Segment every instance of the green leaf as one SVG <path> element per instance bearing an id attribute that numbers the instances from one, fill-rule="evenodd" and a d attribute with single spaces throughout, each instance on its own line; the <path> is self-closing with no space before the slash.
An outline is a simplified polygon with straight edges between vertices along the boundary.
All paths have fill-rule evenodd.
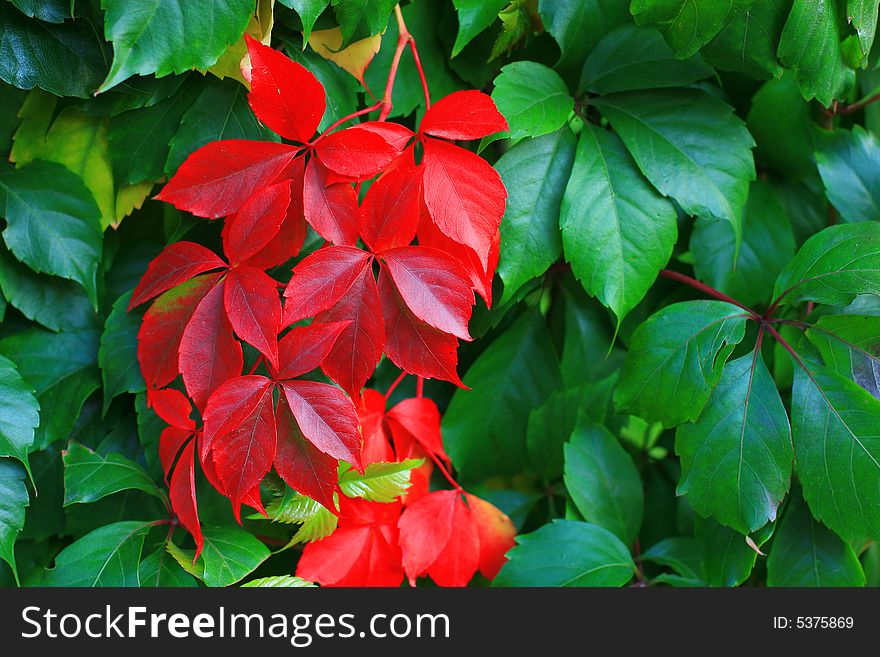
<path id="1" fill-rule="evenodd" d="M 103 92 L 117 85 L 133 75 L 155 74 L 160 77 L 173 73 L 182 73 L 193 68 L 206 69 L 215 64 L 228 47 L 240 39 L 254 10 L 254 0 L 189 0 L 182 4 L 174 0 L 157 0 L 135 7 L 124 0 L 100 0 L 104 12 L 104 35 L 113 45 L 114 56 L 111 68 L 98 91 Z"/>
<path id="2" fill-rule="evenodd" d="M 233 80 L 213 81 L 204 89 L 182 117 L 179 128 L 169 144 L 168 158 L 165 164 L 165 174 L 172 175 L 191 153 L 209 142 L 230 139 L 242 139 L 278 141 L 279 138 L 261 125 L 251 110 L 247 102 L 247 89 Z"/>
<path id="3" fill-rule="evenodd" d="M 3 233 L 4 240 L 15 256 L 37 272 L 52 274 L 78 282 L 83 286 L 93 306 L 97 308 L 96 273 L 101 257 L 101 241 L 100 212 L 92 196 L 80 177 L 58 164 L 38 161 L 17 169 L 0 172 L 0 212 L 6 219 L 8 224 Z"/>
<path id="4" fill-rule="evenodd" d="M 580 135 L 571 176 L 567 184 L 560 215 L 560 223 L 566 260 L 571 263 L 573 272 L 589 294 L 595 296 L 615 313 L 619 321 L 640 302 L 653 283 L 659 270 L 667 263 L 677 236 L 676 212 L 671 203 L 663 198 L 646 182 L 619 139 L 608 131 L 587 124 Z"/>
<path id="5" fill-rule="evenodd" d="M 556 72 L 539 63 L 528 61 L 519 61 L 505 65 L 495 79 L 492 97 L 498 109 L 508 122 L 510 138 L 535 137 L 555 131 L 564 125 L 575 104 L 564 82 Z"/>
<path id="6" fill-rule="evenodd" d="M 140 587 L 160 587 L 164 588 L 171 587 L 177 588 L 184 587 L 198 587 L 193 577 L 183 570 L 180 566 L 167 552 L 164 547 L 160 548 L 143 559 L 139 566 Z"/>
<path id="7" fill-rule="evenodd" d="M 383 32 L 388 24 L 389 16 L 398 0 L 332 0 L 332 5 L 343 36 L 343 41 L 340 47 L 344 48 L 351 43 Z"/>
<path id="8" fill-rule="evenodd" d="M 702 578 L 709 586 L 730 587 L 738 586 L 747 580 L 752 573 L 758 554 L 747 541 L 747 537 L 712 520 L 699 518 L 696 522 L 695 533 L 704 546 L 704 558 L 702 564 Z M 776 525 L 768 525 L 750 538 L 758 549 L 772 536 Z"/>
<path id="9" fill-rule="evenodd" d="M 55 334 L 45 330 L 33 328 L 0 340 L 0 351 L 16 363 L 21 376 L 35 391 L 42 413 L 39 427 L 35 430 L 34 444 L 40 450 L 54 441 L 67 439 L 87 397 L 100 387 L 100 377 L 96 366 L 99 332 L 90 330 L 74 331 Z"/>
<path id="10" fill-rule="evenodd" d="M 694 580 L 700 580 L 702 562 L 704 558 L 703 544 L 698 539 L 687 537 L 674 537 L 665 539 L 655 544 L 641 555 L 642 561 L 646 561 L 671 568 L 681 577 Z"/>
<path id="11" fill-rule="evenodd" d="M 338 519 L 336 515 L 316 501 L 287 487 L 283 495 L 270 503 L 266 508 L 267 515 L 271 521 L 287 524 L 302 524 L 294 535 L 288 546 L 320 539 L 330 535 L 337 527 Z M 263 515 L 255 515 L 253 519 L 262 519 Z"/>
<path id="12" fill-rule="evenodd" d="M 495 474 L 516 474 L 527 464 L 526 443 L 526 426 L 529 412 L 540 405 L 561 383 L 557 358 L 543 319 L 536 312 L 529 312 L 521 317 L 484 351 L 465 374 L 464 382 L 471 390 L 457 389 L 442 420 L 444 444 L 462 478 L 471 481 L 484 479 Z"/>
<path id="13" fill-rule="evenodd" d="M 509 0 L 452 0 L 457 12 L 459 24 L 457 35 L 452 50 L 451 56 L 455 57 L 477 36 L 493 24 L 498 18 L 498 13 L 509 4 Z"/>
<path id="14" fill-rule="evenodd" d="M 329 4 L 331 0 L 279 0 L 280 3 L 296 11 L 300 17 L 303 27 L 303 44 L 307 43 L 312 30 L 317 19 L 324 10 Z"/>
<path id="15" fill-rule="evenodd" d="M 251 534 L 237 527 L 203 527 L 204 546 L 198 562 L 203 567 L 201 578 L 208 587 L 223 587 L 238 582 L 252 572 L 271 555 L 268 548 Z"/>
<path id="16" fill-rule="evenodd" d="M 767 585 L 777 587 L 812 587 L 865 586 L 865 576 L 857 556 L 851 547 L 824 526 L 814 520 L 799 494 L 789 501 L 770 549 L 767 561 Z"/>
<path id="17" fill-rule="evenodd" d="M 119 491 L 137 489 L 163 500 L 163 494 L 145 471 L 137 464 L 119 454 L 113 453 L 105 457 L 72 440 L 63 454 L 65 495 L 64 502 L 65 506 L 77 503 L 90 503 Z"/>
<path id="18" fill-rule="evenodd" d="M 107 318 L 100 342 L 98 361 L 101 370 L 103 385 L 104 411 L 105 415 L 113 398 L 124 392 L 137 393 L 145 390 L 145 385 L 137 359 L 137 335 L 141 324 L 140 317 L 136 314 L 128 314 L 127 309 L 132 293 L 127 291 L 114 302 L 111 312 Z"/>
<path id="19" fill-rule="evenodd" d="M 805 333 L 808 338 L 819 351 L 826 366 L 853 381 L 880 400 L 880 316 L 844 315 L 829 315 L 823 317 Z"/>
<path id="20" fill-rule="evenodd" d="M 857 33 L 861 52 L 863 56 L 863 68 L 867 62 L 867 57 L 870 52 L 874 40 L 878 19 L 878 7 L 880 0 L 847 0 L 846 7 L 847 18 Z"/>
<path id="21" fill-rule="evenodd" d="M 562 129 L 535 139 L 521 141 L 505 153 L 494 165 L 508 191 L 507 204 L 501 226 L 501 255 L 497 271 L 505 285 L 500 304 L 507 303 L 529 281 L 543 274 L 558 258 L 562 251 L 558 221 L 563 192 L 571 170 L 575 147 L 575 137 L 569 128 Z"/>
<path id="22" fill-rule="evenodd" d="M 746 305 L 769 302 L 775 280 L 785 263 L 793 257 L 795 250 L 794 238 L 789 218 L 772 187 L 766 182 L 758 180 L 752 184 L 743 215 L 743 241 L 737 258 L 735 239 L 732 229 L 726 222 L 696 220 L 691 234 L 690 249 L 697 278 Z"/>
<path id="23" fill-rule="evenodd" d="M 701 49 L 700 53 L 706 62 L 720 69 L 738 71 L 759 79 L 780 76 L 783 70 L 777 58 L 777 50 L 784 25 L 792 6 L 792 0 L 759 0 L 746 10 L 736 14 L 710 43 Z"/>
<path id="24" fill-rule="evenodd" d="M 815 173 L 814 146 L 815 133 L 811 108 L 808 102 L 803 99 L 793 74 L 787 70 L 780 79 L 772 79 L 766 82 L 753 97 L 747 120 L 747 125 L 757 144 L 756 153 L 757 161 L 794 182 Z M 779 138 L 784 133 L 785 139 Z"/>
<path id="25" fill-rule="evenodd" d="M 139 564 L 144 540 L 153 523 L 142 521 L 124 521 L 110 524 L 94 530 L 62 550 L 55 559 L 55 567 L 46 572 L 42 584 L 46 586 L 73 587 L 140 587 Z"/>
<path id="26" fill-rule="evenodd" d="M 40 88 L 59 96 L 90 97 L 102 80 L 107 70 L 103 48 L 103 41 L 87 19 L 81 19 L 58 24 L 51 24 L 28 18 L 4 2 L 0 6 L 0 79 L 22 89 Z"/>
<path id="27" fill-rule="evenodd" d="M 607 311 L 596 301 L 586 296 L 580 285 L 575 283 L 570 288 L 563 288 L 565 332 L 560 363 L 560 367 L 564 383 L 567 388 L 581 386 L 585 380 L 596 381 L 606 378 L 618 369 L 621 363 L 622 350 L 613 350 L 612 345 L 612 328 Z"/>
<path id="28" fill-rule="evenodd" d="M 610 531 L 626 545 L 632 544 L 638 535 L 643 519 L 644 499 L 641 479 L 631 458 L 612 434 L 603 426 L 582 418 L 564 449 L 565 461 L 564 481 L 572 500 L 584 519 Z"/>
<path id="29" fill-rule="evenodd" d="M 578 87 L 579 91 L 588 91 L 601 94 L 624 91 L 669 87 L 682 87 L 713 75 L 713 70 L 698 58 L 676 59 L 673 52 L 656 29 L 629 24 L 617 28 L 602 38 L 585 61 Z"/>
<path id="30" fill-rule="evenodd" d="M 831 226 L 814 235 L 805 242 L 796 255 L 777 277 L 773 295 L 781 304 L 794 304 L 804 300 L 831 305 L 847 305 L 859 294 L 880 294 L 880 222 L 861 222 Z"/>
<path id="31" fill-rule="evenodd" d="M 741 217 L 748 193 L 749 182 L 756 177 L 751 149 L 755 144 L 741 120 L 734 116 L 732 108 L 722 101 L 700 90 L 682 89 L 644 92 L 628 92 L 601 97 L 593 102 L 609 120 L 625 144 L 643 173 L 662 194 L 674 198 L 688 214 L 727 221 L 733 226 L 739 244 L 741 240 Z"/>
<path id="32" fill-rule="evenodd" d="M 367 465 L 363 474 L 358 473 L 355 469 L 349 469 L 339 475 L 339 487 L 341 492 L 348 497 L 364 499 L 368 501 L 383 503 L 389 503 L 393 502 L 407 491 L 411 484 L 410 479 L 412 470 L 423 464 L 424 459 L 409 459 L 399 462 L 377 462 Z"/>
<path id="33" fill-rule="evenodd" d="M 850 222 L 880 220 L 880 141 L 871 133 L 856 124 L 851 132 L 841 129 L 831 132 L 818 132 L 816 160 L 828 199 L 839 213 L 842 220 Z"/>
<path id="34" fill-rule="evenodd" d="M 507 553 L 508 560 L 493 581 L 493 586 L 500 587 L 512 586 L 521 587 L 598 587 L 623 586 L 633 577 L 635 566 L 625 545 L 610 532 L 596 525 L 577 521 L 555 520 L 532 533 L 518 536 L 516 540 L 518 545 Z"/>
<path id="35" fill-rule="evenodd" d="M 799 367 L 795 369 L 792 397 L 792 427 L 798 473 L 804 496 L 814 516 L 845 539 L 855 545 L 880 538 L 880 421 L 880 401 L 855 383 L 835 372 L 819 365 L 809 364 L 809 374 Z"/>
<path id="36" fill-rule="evenodd" d="M 14 457 L 21 460 L 30 475 L 28 453 L 35 440 L 35 429 L 40 423 L 40 406 L 32 388 L 20 375 L 15 363 L 4 356 L 0 354 L 0 457 Z M 8 353 L 4 349 L 0 349 L 0 353 Z"/>
<path id="37" fill-rule="evenodd" d="M 26 471 L 17 463 L 7 458 L 0 458 L 0 557 L 10 566 L 17 583 L 18 573 L 15 557 L 14 544 L 25 523 L 25 509 L 29 504 L 29 496 L 25 481 Z M 0 356 L 0 377 L 2 377 L 3 360 Z M 6 413 L 5 403 L 2 410 L 0 414 Z"/>
<path id="38" fill-rule="evenodd" d="M 755 0 L 632 0 L 630 10 L 638 25 L 653 24 L 661 31 L 669 44 L 679 58 L 690 57 L 710 41 L 730 22 L 756 2 Z"/>
<path id="39" fill-rule="evenodd" d="M 631 22 L 628 0 L 539 0 L 538 8 L 544 27 L 557 42 L 562 52 L 555 68 L 578 76 L 584 60 L 603 36 L 617 26 Z"/>
<path id="40" fill-rule="evenodd" d="M 304 588 L 315 587 L 315 584 L 299 577 L 286 575 L 275 576 L 255 579 L 241 585 L 243 587 L 276 588 L 280 587 L 287 588 Z"/>
<path id="41" fill-rule="evenodd" d="M 19 10 L 27 16 L 33 18 L 43 21 L 53 23 L 61 23 L 72 16 L 72 11 L 73 3 L 68 0 L 10 0 Z"/>
<path id="42" fill-rule="evenodd" d="M 52 330 L 72 330 L 98 327 L 100 321 L 82 287 L 73 281 L 57 277 L 38 274 L 17 260 L 4 248 L 0 248 L 0 290 L 5 298 L 26 317 Z"/>
<path id="43" fill-rule="evenodd" d="M 736 306 L 721 301 L 689 301 L 666 306 L 642 323 L 633 334 L 614 399 L 617 409 L 637 415 L 650 422 L 660 422 L 667 428 L 697 419 L 721 376 L 723 366 L 736 344 L 742 341 L 745 331 L 746 314 Z"/>
<path id="44" fill-rule="evenodd" d="M 676 452 L 681 458 L 682 475 L 676 493 L 686 496 L 695 511 L 705 517 L 711 517 L 745 535 L 776 519 L 778 508 L 788 491 L 794 455 L 788 418 L 776 387 L 759 351 L 755 350 L 727 364 L 697 423 L 680 425 L 676 434 Z"/>
<path id="45" fill-rule="evenodd" d="M 838 15 L 838 0 L 794 0 L 794 5 L 783 29 L 778 50 L 778 56 L 783 65 L 794 70 L 801 93 L 807 100 L 815 98 L 827 108 L 835 98 L 841 98 L 854 81 L 854 72 L 845 65 L 839 41 L 841 30 Z"/>

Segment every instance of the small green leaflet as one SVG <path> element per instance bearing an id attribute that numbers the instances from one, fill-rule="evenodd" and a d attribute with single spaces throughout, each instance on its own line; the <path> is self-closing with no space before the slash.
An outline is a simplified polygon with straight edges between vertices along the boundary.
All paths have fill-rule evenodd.
<path id="1" fill-rule="evenodd" d="M 238 582 L 252 572 L 271 555 L 268 548 L 250 533 L 237 527 L 203 527 L 204 547 L 197 560 L 193 561 L 194 552 L 190 550 L 183 550 L 170 541 L 166 542 L 166 549 L 186 572 L 200 579 L 209 587 L 224 587 Z"/>
<path id="2" fill-rule="evenodd" d="M 576 587 L 607 586 L 622 586 L 632 579 L 635 571 L 635 565 L 625 545 L 610 532 L 596 525 L 579 521 L 555 520 L 532 533 L 518 536 L 516 540 L 518 545 L 507 553 L 508 560 L 493 581 L 494 587 L 536 587 L 559 586 Z"/>
<path id="3" fill-rule="evenodd" d="M 123 490 L 136 489 L 164 500 L 164 495 L 150 477 L 140 466 L 119 454 L 110 454 L 105 457 L 72 440 L 63 454 L 65 495 L 64 505 L 93 502 L 106 496 Z"/>
<path id="4" fill-rule="evenodd" d="M 17 583 L 18 575 L 15 557 L 14 546 L 17 537 L 25 525 L 25 509 L 29 504 L 29 494 L 25 483 L 26 471 L 21 465 L 10 459 L 0 457 L 0 558 L 9 564 Z"/>
<path id="5" fill-rule="evenodd" d="M 410 486 L 410 478 L 412 470 L 424 464 L 424 459 L 408 459 L 401 462 L 379 462 L 368 465 L 362 475 L 350 467 L 339 474 L 339 487 L 342 493 L 348 497 L 365 499 L 372 502 L 391 503 L 404 494 Z"/>
<path id="6" fill-rule="evenodd" d="M 287 524 L 297 524 L 301 525 L 290 541 L 287 547 L 297 544 L 321 539 L 333 533 L 337 526 L 338 518 L 335 514 L 314 500 L 287 487 L 282 496 L 275 499 L 266 507 L 266 511 L 271 521 Z M 255 515 L 252 519 L 262 519 L 262 515 Z"/>
<path id="7" fill-rule="evenodd" d="M 459 27 L 451 55 L 453 57 L 459 54 L 469 42 L 495 22 L 498 18 L 498 13 L 509 4 L 509 0 L 452 0 L 457 12 L 459 23 Z"/>
<path id="8" fill-rule="evenodd" d="M 736 306 L 722 301 L 691 301 L 673 304 L 657 312 L 640 325 L 633 334 L 614 399 L 617 409 L 634 414 L 652 422 L 657 421 L 668 427 L 697 419 L 716 384 L 720 380 L 724 364 L 736 344 L 742 341 L 745 334 L 746 314 Z"/>
<path id="9" fill-rule="evenodd" d="M 157 550 L 143 559 L 139 566 L 140 587 L 198 587 L 195 579 L 187 572 L 179 564 L 166 550 L 164 546 L 160 546 Z"/>
<path id="10" fill-rule="evenodd" d="M 823 317 L 814 325 L 808 328 L 806 334 L 811 343 L 818 348 L 826 367 L 852 380 L 880 400 L 880 316 L 845 315 L 828 315 Z"/>
<path id="11" fill-rule="evenodd" d="M 40 424 L 40 406 L 34 394 L 33 388 L 21 377 L 14 362 L 0 354 L 0 457 L 15 457 L 25 465 L 26 470 L 30 473 L 28 453 L 34 441 L 35 429 Z"/>
<path id="12" fill-rule="evenodd" d="M 650 562 L 670 568 L 680 577 L 701 583 L 701 566 L 704 556 L 702 543 L 697 539 L 689 537 L 672 537 L 660 541 L 641 554 L 641 560 Z"/>
<path id="13" fill-rule="evenodd" d="M 748 537 L 713 520 L 697 517 L 695 524 L 695 536 L 703 545 L 702 580 L 710 586 L 735 587 L 746 581 L 752 573 L 758 554 L 755 548 L 760 549 L 773 534 L 776 524 L 769 524 L 754 534 Z M 749 544 L 749 539 L 754 546 Z"/>
<path id="14" fill-rule="evenodd" d="M 343 39 L 340 47 L 344 48 L 351 43 L 383 32 L 388 22 L 389 15 L 397 4 L 397 0 L 332 0 L 332 5 L 342 33 Z"/>
<path id="15" fill-rule="evenodd" d="M 563 126 L 573 108 L 574 102 L 564 82 L 556 72 L 539 63 L 528 61 L 519 61 L 504 66 L 495 81 L 492 97 L 498 109 L 507 120 L 510 132 L 502 136 L 513 138 L 535 137 L 552 132 Z"/>
<path id="16" fill-rule="evenodd" d="M 852 132 L 842 129 L 831 132 L 817 132 L 817 148 L 815 157 L 828 199 L 840 214 L 841 219 L 851 222 L 860 221 L 880 220 L 880 141 L 871 133 L 859 126 L 854 126 Z"/>
<path id="17" fill-rule="evenodd" d="M 324 10 L 330 4 L 330 0 L 278 0 L 280 4 L 287 6 L 295 10 L 300 17 L 303 27 L 303 48 L 307 44 L 312 30 L 317 19 Z"/>
<path id="18" fill-rule="evenodd" d="M 878 0 L 847 0 L 846 5 L 847 18 L 857 32 L 861 51 L 863 57 L 862 66 L 866 68 L 867 58 L 874 40 L 878 18 Z"/>
<path id="19" fill-rule="evenodd" d="M 315 587 L 315 584 L 299 577 L 287 575 L 282 575 L 255 579 L 241 585 L 244 589 L 246 587 L 261 588 L 306 588 Z"/>
<path id="20" fill-rule="evenodd" d="M 140 328 L 140 319 L 137 313 L 128 313 L 127 309 L 131 296 L 131 291 L 119 297 L 114 303 L 111 312 L 107 318 L 100 342 L 98 354 L 98 361 L 102 376 L 104 404 L 103 409 L 105 415 L 114 397 L 125 392 L 136 393 L 145 391 L 145 384 L 137 360 L 137 334 Z"/>

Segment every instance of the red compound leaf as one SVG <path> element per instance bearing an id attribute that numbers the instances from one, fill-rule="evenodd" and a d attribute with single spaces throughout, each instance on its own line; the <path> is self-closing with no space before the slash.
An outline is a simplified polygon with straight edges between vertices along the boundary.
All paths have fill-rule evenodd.
<path id="1" fill-rule="evenodd" d="M 226 263 L 208 249 L 196 243 L 183 241 L 171 244 L 164 249 L 149 265 L 146 272 L 136 287 L 129 305 L 129 310 L 190 279 L 199 274 L 215 269 L 226 268 Z"/>

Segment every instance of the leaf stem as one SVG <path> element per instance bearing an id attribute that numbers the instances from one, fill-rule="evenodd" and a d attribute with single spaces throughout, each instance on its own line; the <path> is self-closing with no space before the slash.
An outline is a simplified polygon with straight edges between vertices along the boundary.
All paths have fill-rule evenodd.
<path id="1" fill-rule="evenodd" d="M 880 101 L 880 93 L 877 93 L 869 97 L 860 101 L 847 105 L 837 105 L 834 109 L 836 114 L 841 115 L 846 115 L 854 113 L 875 102 Z"/>
<path id="2" fill-rule="evenodd" d="M 246 375 L 252 375 L 263 361 L 266 359 L 262 354 L 260 354 Z"/>
<path id="3" fill-rule="evenodd" d="M 387 390 L 384 396 L 386 402 L 390 397 L 393 392 L 396 388 L 408 374 L 404 371 L 401 371 L 400 375 L 394 380 Z"/>
<path id="4" fill-rule="evenodd" d="M 316 144 L 336 128 L 345 123 L 353 119 L 363 115 L 368 114 L 382 107 L 382 100 L 373 105 L 357 111 L 338 120 L 325 129 L 320 135 L 311 142 L 312 147 Z"/>
<path id="5" fill-rule="evenodd" d="M 756 320 L 761 319 L 759 314 L 744 304 L 723 293 L 718 290 L 684 274 L 667 269 L 663 269 L 658 273 L 665 278 L 682 283 L 718 300 L 730 303 L 748 312 L 750 318 Z"/>
<path id="6" fill-rule="evenodd" d="M 432 453 L 428 452 L 428 456 L 450 484 L 454 487 L 454 489 L 460 492 L 464 492 L 462 487 L 458 484 L 440 460 Z"/>
<path id="7" fill-rule="evenodd" d="M 421 376 L 418 376 L 416 386 L 416 397 L 421 399 L 424 395 L 424 383 L 425 379 Z"/>

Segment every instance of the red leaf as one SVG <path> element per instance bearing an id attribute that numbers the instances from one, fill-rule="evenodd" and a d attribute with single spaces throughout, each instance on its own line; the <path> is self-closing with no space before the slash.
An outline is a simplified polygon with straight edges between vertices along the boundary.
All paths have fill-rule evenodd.
<path id="1" fill-rule="evenodd" d="M 467 326 L 474 302 L 469 276 L 459 262 L 441 251 L 423 246 L 409 246 L 394 249 L 383 253 L 384 264 L 404 302 L 416 317 L 445 333 L 449 333 L 465 340 L 471 340 Z"/>
<path id="2" fill-rule="evenodd" d="M 384 415 L 386 403 L 385 397 L 376 390 L 364 389 L 362 393 L 361 400 L 357 410 L 363 436 L 363 461 L 365 466 L 377 462 L 391 462 L 396 460 L 395 455 L 384 428 Z"/>
<path id="3" fill-rule="evenodd" d="M 231 501 L 236 519 L 240 522 L 240 505 L 259 484 L 272 467 L 276 450 L 276 425 L 274 416 L 272 386 L 265 387 L 250 412 L 242 417 L 231 430 L 220 435 L 216 434 L 211 447 L 216 472 L 228 497 Z"/>
<path id="4" fill-rule="evenodd" d="M 323 371 L 354 398 L 358 397 L 360 390 L 373 373 L 381 357 L 385 343 L 385 330 L 376 283 L 369 268 L 365 268 L 340 301 L 330 309 L 315 316 L 315 323 L 351 322 L 340 334 L 332 350 L 322 366 Z"/>
<path id="5" fill-rule="evenodd" d="M 215 468 L 213 457 L 213 452 L 209 451 L 207 454 L 199 456 L 202 469 L 209 483 L 220 493 L 225 496 L 227 495 L 222 484 L 218 478 Z M 269 517 L 261 501 L 259 485 L 252 490 L 241 501 L 259 512 L 264 516 Z M 200 451 L 202 446 L 199 446 Z"/>
<path id="6" fill-rule="evenodd" d="M 440 586 L 466 586 L 477 570 L 480 560 L 479 536 L 469 507 L 464 503 L 461 492 L 456 490 L 443 490 L 431 493 L 408 506 L 398 522 L 404 569 L 411 585 L 415 585 L 416 578 L 427 574 Z"/>
<path id="7" fill-rule="evenodd" d="M 497 108 L 491 97 L 477 90 L 468 90 L 455 92 L 441 99 L 431 106 L 422 119 L 419 132 L 452 140 L 471 140 L 481 138 L 490 134 L 508 130 L 508 124 Z"/>
<path id="8" fill-rule="evenodd" d="M 241 345 L 234 337 L 224 306 L 225 282 L 217 285 L 209 291 L 196 308 L 182 335 L 179 351 L 179 367 L 187 392 L 193 400 L 197 408 L 204 409 L 207 399 L 216 388 L 227 380 L 240 375 L 243 367 L 243 355 Z"/>
<path id="9" fill-rule="evenodd" d="M 312 158 L 306 167 L 304 179 L 303 198 L 304 215 L 306 220 L 318 234 L 335 245 L 354 245 L 357 240 L 360 217 L 360 210 L 357 203 L 357 195 L 349 183 L 329 183 L 327 170 L 317 159 Z"/>
<path id="10" fill-rule="evenodd" d="M 401 502 L 406 506 L 410 506 L 423 497 L 430 493 L 431 483 L 431 478 L 434 467 L 433 463 L 430 459 L 426 459 L 424 463 L 419 467 L 412 470 L 410 476 L 410 486 L 401 498 Z M 415 458 L 421 458 L 427 455 L 421 454 L 418 445 L 414 443 L 413 448 L 414 450 L 410 457 Z"/>
<path id="11" fill-rule="evenodd" d="M 202 217 L 215 218 L 229 215 L 239 210 L 248 198 L 257 190 L 275 181 L 291 164 L 300 151 L 298 147 L 278 143 L 246 140 L 224 140 L 209 143 L 192 153 L 155 198 L 172 204 L 177 208 Z"/>
<path id="12" fill-rule="evenodd" d="M 339 389 L 331 385 L 317 382 L 296 380 L 282 382 L 281 387 L 298 426 L 304 437 L 322 452 L 337 459 L 346 461 L 355 467 L 359 472 L 363 472 L 362 457 L 362 441 L 359 430 L 356 410 L 351 400 Z"/>
<path id="13" fill-rule="evenodd" d="M 409 142 L 416 135 L 408 128 L 400 124 L 384 121 L 368 121 L 356 125 L 357 129 L 374 133 L 382 137 L 385 141 L 399 152 L 402 152 Z"/>
<path id="14" fill-rule="evenodd" d="M 224 300 L 227 315 L 236 334 L 243 340 L 256 348 L 265 355 L 274 368 L 278 368 L 278 346 L 277 337 L 281 323 L 281 304 L 275 281 L 262 271 L 248 266 L 241 266 L 230 271 L 225 283 Z"/>
<path id="15" fill-rule="evenodd" d="M 190 430 L 184 429 L 173 426 L 169 426 L 164 429 L 160 435 L 158 450 L 159 459 L 162 467 L 166 483 L 168 483 L 168 476 L 181 447 L 194 433 Z"/>
<path id="16" fill-rule="evenodd" d="M 423 197 L 430 216 L 441 231 L 454 240 L 474 250 L 484 268 L 488 265 L 490 251 L 504 213 L 507 193 L 498 173 L 484 160 L 475 154 L 453 145 L 436 139 L 426 139 L 423 163 Z"/>
<path id="17" fill-rule="evenodd" d="M 186 430 L 191 432 L 195 430 L 195 421 L 191 418 L 192 406 L 190 402 L 182 392 L 170 388 L 159 390 L 147 390 L 147 406 L 155 411 L 158 416 L 171 426 Z"/>
<path id="18" fill-rule="evenodd" d="M 404 576 L 398 544 L 398 533 L 395 523 L 401 508 L 399 503 L 381 504 L 343 498 L 341 504 L 343 515 L 336 531 L 327 538 L 307 544 L 297 565 L 296 575 L 325 586 L 399 586 Z"/>
<path id="19" fill-rule="evenodd" d="M 195 443 L 191 442 L 183 450 L 171 479 L 169 496 L 172 508 L 183 526 L 190 532 L 195 540 L 196 546 L 195 558 L 199 555 L 203 546 L 203 539 L 199 521 L 196 497 L 194 462 Z"/>
<path id="20" fill-rule="evenodd" d="M 361 209 L 361 236 L 373 252 L 381 252 L 392 248 L 406 246 L 413 241 L 418 227 L 420 199 L 420 168 L 401 168 L 384 175 L 372 184 L 365 196 Z"/>
<path id="21" fill-rule="evenodd" d="M 357 248 L 329 246 L 318 250 L 304 258 L 293 268 L 293 275 L 284 292 L 285 302 L 282 326 L 287 326 L 308 317 L 313 317 L 338 303 L 361 277 L 373 259 L 370 254 Z"/>
<path id="22" fill-rule="evenodd" d="M 387 338 L 384 348 L 386 355 L 401 369 L 411 374 L 428 378 L 437 378 L 449 381 L 461 387 L 465 387 L 456 373 L 457 361 L 457 339 L 452 335 L 439 331 L 414 316 L 406 306 L 387 274 L 383 270 L 379 278 L 379 288 Z"/>
<path id="23" fill-rule="evenodd" d="M 395 442 L 395 447 L 400 455 L 402 445 L 398 446 L 398 442 L 404 443 L 413 439 L 429 453 L 449 464 L 449 459 L 443 448 L 440 424 L 441 418 L 436 402 L 426 397 L 406 399 L 397 404 L 387 413 L 386 418 Z"/>
<path id="24" fill-rule="evenodd" d="M 227 220 L 223 233 L 224 250 L 233 267 L 255 255 L 275 238 L 287 215 L 287 210 L 291 201 L 291 182 L 283 181 L 256 191 L 244 204 L 238 212 Z"/>
<path id="25" fill-rule="evenodd" d="M 301 249 L 307 234 L 307 225 L 304 218 L 303 205 L 304 158 L 296 158 L 291 168 L 290 199 L 286 215 L 276 236 L 257 253 L 244 263 L 258 269 L 266 270 L 283 264 L 298 254 Z"/>
<path id="26" fill-rule="evenodd" d="M 277 436 L 277 448 L 274 463 L 275 469 L 288 485 L 295 490 L 310 497 L 329 509 L 336 509 L 333 495 L 338 479 L 337 460 L 319 450 L 307 440 L 300 430 L 283 394 L 279 399 L 276 414 Z"/>
<path id="27" fill-rule="evenodd" d="M 349 128 L 332 133 L 318 141 L 315 147 L 315 152 L 323 165 L 328 169 L 341 175 L 362 180 L 373 177 L 400 154 L 400 150 L 390 143 L 374 128 L 363 129 L 358 124 Z"/>
<path id="28" fill-rule="evenodd" d="M 190 279 L 196 275 L 213 269 L 226 268 L 226 263 L 208 249 L 196 243 L 183 241 L 170 244 L 157 257 L 152 260 L 136 288 L 129 304 L 129 310 Z"/>
<path id="29" fill-rule="evenodd" d="M 251 90 L 248 96 L 248 101 L 255 114 L 263 123 L 279 135 L 304 144 L 309 141 L 317 129 L 325 110 L 325 93 L 321 84 L 307 69 L 275 50 L 258 42 L 245 34 L 251 65 Z"/>
<path id="30" fill-rule="evenodd" d="M 278 374 L 278 379 L 292 379 L 298 377 L 319 367 L 326 358 L 333 346 L 339 334 L 348 324 L 344 322 L 325 324 L 314 324 L 294 328 L 279 342 L 279 350 L 280 370 Z"/>
<path id="31" fill-rule="evenodd" d="M 492 301 L 492 281 L 499 261 L 500 247 L 500 233 L 496 233 L 489 251 L 488 261 L 485 267 L 472 249 L 456 242 L 442 233 L 430 219 L 425 212 L 418 229 L 418 239 L 420 245 L 439 249 L 459 261 L 468 273 L 472 287 L 486 302 L 487 307 L 491 307 Z"/>
<path id="32" fill-rule="evenodd" d="M 515 545 L 516 529 L 509 517 L 492 504 L 478 497 L 469 494 L 465 494 L 466 501 L 471 511 L 479 537 L 480 546 L 479 559 L 479 570 L 487 579 L 493 579 L 498 573 L 506 560 L 505 553 Z"/>
<path id="33" fill-rule="evenodd" d="M 229 380 L 216 389 L 209 398 L 203 415 L 204 432 L 200 448 L 203 459 L 212 448 L 215 440 L 231 432 L 252 414 L 267 394 L 271 397 L 273 382 L 265 377 L 256 375 L 246 375 Z"/>
<path id="34" fill-rule="evenodd" d="M 197 305 L 219 277 L 219 274 L 207 274 L 192 279 L 162 294 L 145 313 L 141 327 L 138 333 L 138 358 L 143 376 L 148 388 L 161 388 L 171 382 L 178 374 L 178 351 L 183 332 Z"/>

